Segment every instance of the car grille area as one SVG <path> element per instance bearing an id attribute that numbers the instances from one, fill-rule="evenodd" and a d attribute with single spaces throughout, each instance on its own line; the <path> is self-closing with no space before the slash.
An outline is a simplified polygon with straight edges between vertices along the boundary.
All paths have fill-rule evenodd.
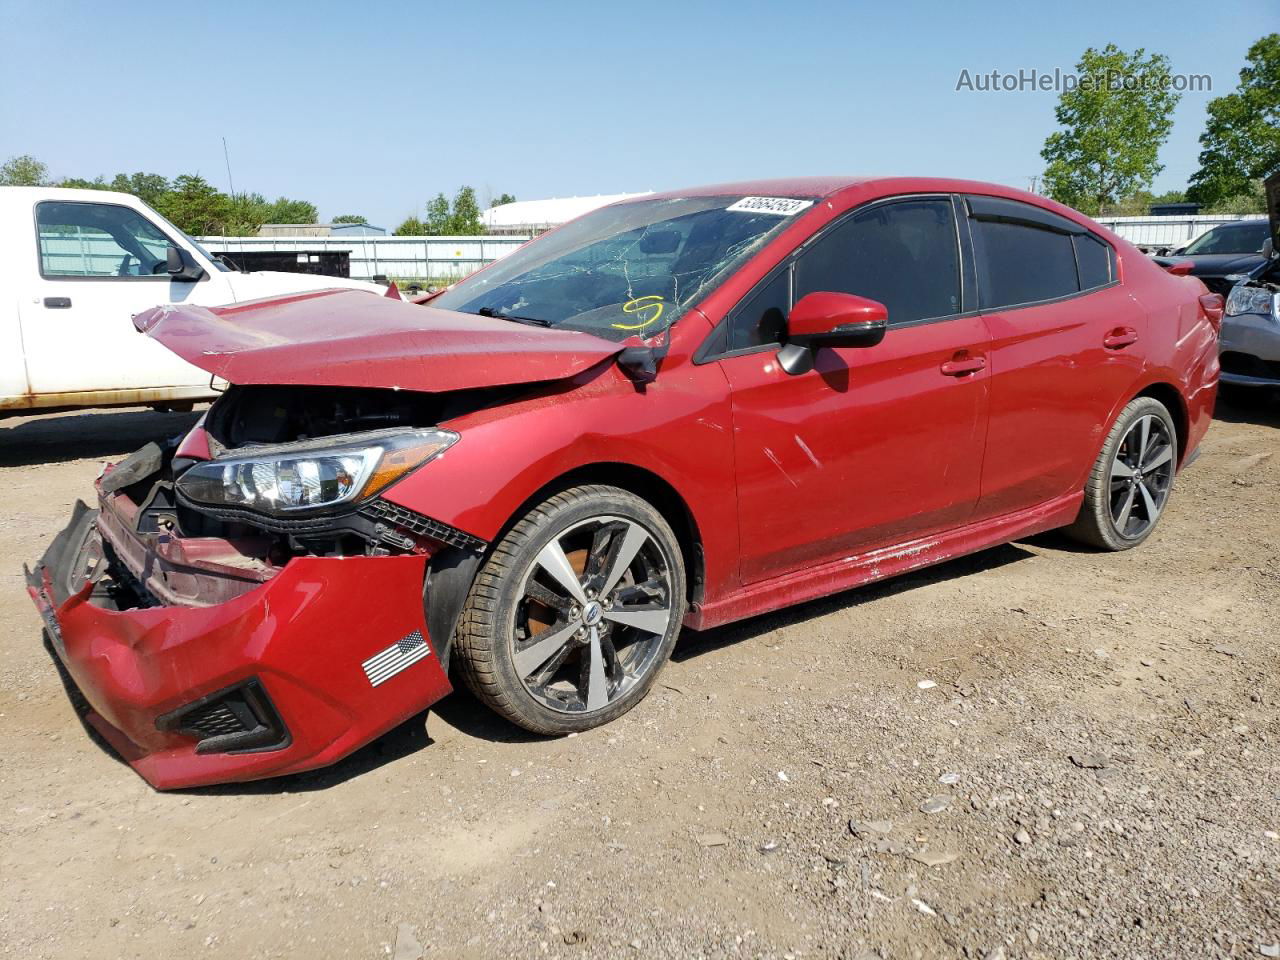
<path id="1" fill-rule="evenodd" d="M 1224 351 L 1220 357 L 1220 365 L 1223 373 L 1273 380 L 1280 382 L 1280 362 L 1264 360 L 1249 354 L 1233 351 Z"/>
<path id="2" fill-rule="evenodd" d="M 197 739 L 196 752 L 200 754 L 258 752 L 283 748 L 290 742 L 288 731 L 261 683 L 256 678 L 200 699 L 159 718 L 156 723 L 158 730 L 177 732 Z"/>

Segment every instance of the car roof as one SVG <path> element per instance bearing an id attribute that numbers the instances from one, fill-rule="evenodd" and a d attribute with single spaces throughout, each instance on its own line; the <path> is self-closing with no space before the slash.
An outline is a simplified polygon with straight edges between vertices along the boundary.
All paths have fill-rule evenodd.
<path id="1" fill-rule="evenodd" d="M 1268 226 L 1268 220 L 1264 217 L 1257 217 L 1224 224 L 1219 224 L 1211 229 L 1215 231 L 1222 230 L 1231 230 L 1264 227 Z"/>
<path id="2" fill-rule="evenodd" d="M 965 179 L 919 176 L 864 176 L 844 175 L 762 179 L 697 186 L 650 194 L 621 203 L 705 196 L 767 196 L 833 199 L 838 195 L 855 194 L 857 199 L 912 193 L 968 193 L 988 195 L 1023 201 L 1076 218 L 1083 216 L 1046 197 L 1006 185 Z"/>

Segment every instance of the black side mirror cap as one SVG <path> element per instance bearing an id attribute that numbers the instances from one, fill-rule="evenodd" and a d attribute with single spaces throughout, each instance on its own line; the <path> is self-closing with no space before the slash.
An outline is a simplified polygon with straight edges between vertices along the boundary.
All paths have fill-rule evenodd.
<path id="1" fill-rule="evenodd" d="M 178 281 L 195 282 L 203 279 L 206 275 L 205 270 L 195 263 L 187 253 L 177 246 L 171 245 L 166 250 L 166 270 L 172 280 Z"/>
<path id="2" fill-rule="evenodd" d="M 793 337 L 779 350 L 777 357 L 779 364 L 786 373 L 793 376 L 810 372 L 813 368 L 816 350 L 821 347 L 863 348 L 876 346 L 884 339 L 887 329 L 887 320 L 873 320 L 843 324 L 823 333 Z"/>

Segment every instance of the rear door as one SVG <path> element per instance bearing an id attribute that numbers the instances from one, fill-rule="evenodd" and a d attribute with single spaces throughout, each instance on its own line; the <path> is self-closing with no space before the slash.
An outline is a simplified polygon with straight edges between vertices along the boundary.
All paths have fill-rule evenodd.
<path id="1" fill-rule="evenodd" d="M 990 420 L 981 495 L 974 519 L 988 518 L 1035 506 L 1080 487 L 1109 427 L 1106 418 L 1142 370 L 1146 315 L 1116 280 L 1115 251 L 1101 238 L 1069 220 L 1032 205 L 1002 198 L 970 196 L 965 205 L 978 271 L 979 301 L 992 336 L 990 371 Z"/>
<path id="2" fill-rule="evenodd" d="M 158 304 L 186 301 L 200 286 L 220 285 L 226 301 L 231 299 L 230 289 L 219 276 L 198 282 L 172 281 L 164 268 L 170 238 L 154 223 L 129 206 L 113 203 L 46 200 L 35 204 L 35 262 L 24 265 L 26 295 L 21 298 L 20 319 L 30 390 L 36 394 L 84 393 L 208 385 L 208 376 L 133 328 L 131 315 Z"/>
<path id="3" fill-rule="evenodd" d="M 981 318 L 965 314 L 960 250 L 950 197 L 940 196 L 897 198 L 858 209 L 808 241 L 730 313 L 727 353 L 718 360 L 731 385 L 740 520 L 741 576 L 747 583 L 964 523 L 978 498 L 986 415 L 988 334 Z M 816 291 L 849 292 L 885 303 L 891 327 L 880 345 L 863 349 L 820 349 L 813 371 L 793 377 L 782 371 L 775 357 L 784 320 L 794 300 Z"/>

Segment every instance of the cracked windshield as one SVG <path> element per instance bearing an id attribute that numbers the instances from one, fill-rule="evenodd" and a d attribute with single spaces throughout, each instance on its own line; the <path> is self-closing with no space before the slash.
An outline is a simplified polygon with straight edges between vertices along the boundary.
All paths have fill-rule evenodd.
<path id="1" fill-rule="evenodd" d="M 614 340 L 635 336 L 650 338 L 675 323 L 679 316 L 812 203 L 786 198 L 739 198 L 730 195 L 642 200 L 599 209 L 537 240 L 434 299 L 431 306 L 538 325 L 581 330 Z"/>

